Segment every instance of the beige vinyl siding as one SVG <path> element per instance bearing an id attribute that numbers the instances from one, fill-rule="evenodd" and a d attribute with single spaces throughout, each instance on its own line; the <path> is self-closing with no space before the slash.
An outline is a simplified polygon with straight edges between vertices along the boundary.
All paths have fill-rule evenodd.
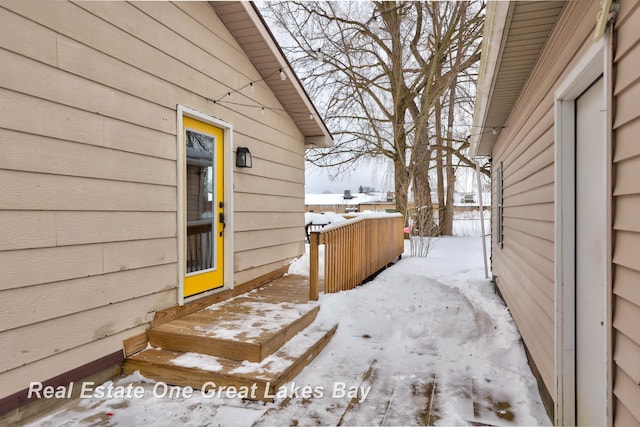
<path id="1" fill-rule="evenodd" d="M 0 399 L 26 387 L 25 378 L 42 381 L 120 349 L 122 340 L 145 330 L 155 311 L 177 303 L 177 250 L 176 105 L 181 104 L 233 124 L 234 145 L 250 147 L 254 168 L 235 171 L 235 282 L 242 283 L 283 266 L 303 251 L 304 168 L 302 135 L 287 113 L 208 101 L 261 78 L 208 3 L 32 2 L 12 0 L 0 4 L 0 140 L 0 343 Z M 279 101 L 263 81 L 232 95 L 232 102 L 281 108 Z"/>
<path id="2" fill-rule="evenodd" d="M 520 96 L 493 150 L 494 170 L 501 161 L 503 165 L 503 247 L 498 246 L 493 238 L 493 274 L 497 276 L 497 283 L 508 305 L 547 389 L 555 401 L 555 359 L 554 248 L 554 110 L 553 99 L 555 88 L 590 45 L 598 3 L 592 1 L 587 8 L 585 3 L 567 3 Z M 494 206 L 496 205 L 494 183 Z"/>
<path id="3" fill-rule="evenodd" d="M 4 331 L 25 325 L 23 302 L 29 300 L 30 304 L 29 322 L 36 323 L 103 306 L 106 302 L 111 304 L 136 298 L 156 292 L 173 289 L 175 285 L 176 263 L 171 263 L 125 271 L 67 280 L 31 287 L 19 287 L 4 291 L 0 303 L 0 322 Z M 69 298 L 69 294 L 74 294 L 77 298 Z"/>
<path id="4" fill-rule="evenodd" d="M 621 8 L 616 24 L 616 33 L 614 105 L 616 113 L 614 120 L 614 190 L 613 210 L 614 214 L 613 283 L 614 299 L 613 303 L 614 387 L 614 424 L 621 426 L 640 426 L 640 331 L 640 259 L 638 255 L 640 248 L 640 146 L 637 141 L 640 130 L 640 106 L 637 99 L 640 94 L 640 83 L 638 79 L 640 66 L 640 34 L 638 30 L 640 23 L 640 1 L 626 1 L 621 3 Z"/>

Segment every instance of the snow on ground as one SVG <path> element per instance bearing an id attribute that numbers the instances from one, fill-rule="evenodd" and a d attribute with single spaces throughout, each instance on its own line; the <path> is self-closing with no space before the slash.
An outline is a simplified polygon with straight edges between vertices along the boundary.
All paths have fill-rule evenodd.
<path id="1" fill-rule="evenodd" d="M 81 399 L 39 421 L 33 425 L 71 425 L 97 423 L 108 425 L 187 425 L 236 426 L 332 425 L 411 425 L 424 423 L 426 400 L 434 383 L 437 390 L 432 406 L 437 409 L 436 425 L 467 425 L 472 421 L 495 425 L 550 425 L 525 357 L 519 334 L 506 307 L 495 294 L 490 282 L 484 278 L 480 238 L 466 237 L 436 238 L 428 258 L 406 257 L 372 281 L 351 291 L 321 295 L 321 308 L 316 323 L 329 325 L 339 321 L 339 328 L 327 348 L 287 387 L 291 392 L 308 387 L 313 394 L 306 399 L 300 395 L 267 404 L 218 397 L 208 398 L 199 393 L 189 397 L 162 397 L 163 386 L 135 375 L 117 380 L 116 385 L 134 384 L 146 388 L 145 398 Z M 304 257 L 292 267 L 291 273 L 305 273 Z M 194 357 L 188 356 L 185 362 L 194 363 Z M 497 417 L 501 413 L 508 413 L 511 417 Z M 353 391 L 354 399 L 344 392 Z"/>
<path id="2" fill-rule="evenodd" d="M 474 210 L 470 211 L 454 212 L 453 235 L 465 237 L 478 237 L 482 235 L 482 227 L 480 215 L 480 210 Z M 491 224 L 491 214 L 490 210 L 484 210 L 484 227 L 485 235 L 490 234 Z"/>
<path id="3" fill-rule="evenodd" d="M 386 201 L 386 193 L 373 193 L 369 194 L 361 193 L 352 193 L 350 198 L 344 199 L 344 193 L 334 193 L 332 194 L 305 194 L 305 205 L 323 205 L 327 206 L 334 205 L 357 205 L 361 203 L 366 203 Z"/>

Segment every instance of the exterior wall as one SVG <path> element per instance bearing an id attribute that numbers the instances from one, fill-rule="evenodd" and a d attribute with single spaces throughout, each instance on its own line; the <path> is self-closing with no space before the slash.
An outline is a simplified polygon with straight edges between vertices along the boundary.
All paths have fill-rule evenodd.
<path id="1" fill-rule="evenodd" d="M 29 2 L 13 0 L 0 3 L 0 218 L 0 399 L 27 387 L 28 381 L 45 380 L 122 348 L 122 341 L 146 329 L 156 310 L 177 304 L 177 238 L 176 107 L 178 103 L 234 124 L 234 145 L 250 147 L 254 168 L 235 171 L 235 281 L 240 284 L 285 265 L 303 251 L 304 169 L 302 135 L 287 114 L 269 110 L 257 115 L 258 109 L 208 101 L 260 77 L 207 2 L 142 2 L 134 4 L 117 2 Z M 234 102 L 281 107 L 276 98 L 263 82 L 233 95 Z"/>
<path id="2" fill-rule="evenodd" d="M 497 245 L 494 231 L 492 249 L 494 274 L 548 391 L 555 401 L 554 332 L 554 186 L 553 95 L 557 86 L 590 46 L 598 6 L 598 1 L 568 3 L 512 113 L 493 151 L 494 170 L 503 162 L 504 210 L 503 247 Z M 637 254 L 640 247 L 640 150 L 636 138 L 640 130 L 640 107 L 637 102 L 640 85 L 638 70 L 640 66 L 640 1 L 622 1 L 615 25 L 614 78 L 614 168 L 613 231 L 613 395 L 614 425 L 640 426 L 640 331 L 640 262 Z M 494 211 L 493 227 L 495 232 L 497 215 Z M 497 205 L 494 180 L 494 210 Z"/>
<path id="3" fill-rule="evenodd" d="M 598 7 L 598 1 L 585 2 L 568 2 L 560 17 L 507 122 L 493 150 L 492 162 L 494 171 L 492 214 L 492 270 L 499 288 L 509 307 L 551 398 L 555 400 L 555 380 L 554 341 L 555 337 L 554 236 L 554 93 L 557 86 L 590 46 Z M 502 161 L 503 167 L 503 246 L 498 245 L 496 234 L 497 209 L 495 172 Z"/>
<path id="4" fill-rule="evenodd" d="M 614 102 L 616 114 L 614 121 L 614 190 L 613 211 L 614 215 L 613 234 L 613 296 L 614 395 L 614 421 L 617 426 L 640 426 L 640 330 L 640 258 L 637 253 L 640 248 L 640 146 L 637 141 L 640 130 L 640 105 L 638 101 L 640 90 L 640 31 L 640 0 L 621 1 L 621 8 L 616 21 L 616 49 L 614 55 Z"/>

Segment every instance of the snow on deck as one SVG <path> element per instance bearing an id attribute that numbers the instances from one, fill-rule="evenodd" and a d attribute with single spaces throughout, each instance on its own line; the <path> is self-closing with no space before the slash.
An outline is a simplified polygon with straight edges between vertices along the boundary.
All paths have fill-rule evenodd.
<path id="1" fill-rule="evenodd" d="M 252 362 L 246 361 L 240 362 L 232 361 L 205 354 L 193 353 L 185 353 L 171 360 L 171 364 L 183 367 L 197 368 L 205 371 L 216 372 L 225 371 L 231 375 L 243 373 L 245 377 L 273 381 L 289 368 L 326 334 L 330 328 L 325 326 L 324 322 L 316 321 L 307 328 L 299 333 L 281 347 L 278 351 L 268 356 L 260 362 Z M 232 369 L 227 368 L 232 364 Z"/>
<path id="2" fill-rule="evenodd" d="M 68 407 L 37 421 L 33 425 L 58 425 L 101 421 L 110 425 L 146 425 L 171 426 L 179 424 L 241 426 L 264 425 L 426 425 L 550 425 L 538 392 L 536 381 L 530 371 L 517 329 L 508 310 L 496 294 L 490 281 L 484 278 L 480 238 L 473 237 L 436 238 L 428 258 L 406 257 L 372 281 L 351 291 L 321 295 L 321 309 L 315 322 L 322 323 L 341 322 L 336 334 L 319 356 L 290 383 L 274 403 L 265 404 L 224 397 L 207 398 L 196 390 L 192 396 L 171 398 L 153 395 L 153 390 L 160 387 L 137 376 L 121 378 L 115 384 L 138 384 L 146 391 L 142 399 L 112 398 L 90 398 L 71 402 Z M 242 369 L 257 369 L 256 365 L 247 363 Z M 188 358 L 184 363 L 198 363 Z"/>
<path id="3" fill-rule="evenodd" d="M 317 306 L 318 302 L 311 302 L 303 304 L 293 304 L 286 302 L 279 303 L 254 301 L 250 300 L 239 302 L 233 298 L 227 302 L 215 304 L 207 308 L 213 314 L 225 313 L 219 316 L 220 320 L 210 325 L 198 326 L 194 328 L 204 336 L 214 338 L 232 340 L 241 338 L 245 343 L 257 342 L 259 338 L 278 332 Z M 227 308 L 233 304 L 233 310 L 231 313 Z"/>

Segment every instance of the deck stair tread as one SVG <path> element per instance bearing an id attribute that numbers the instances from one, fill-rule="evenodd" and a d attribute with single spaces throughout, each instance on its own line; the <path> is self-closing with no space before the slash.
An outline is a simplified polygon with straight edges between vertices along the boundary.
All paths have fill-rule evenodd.
<path id="1" fill-rule="evenodd" d="M 291 380 L 327 345 L 337 328 L 337 324 L 330 327 L 316 323 L 315 323 L 297 334 L 277 351 L 260 362 L 238 361 L 199 353 L 181 352 L 163 349 L 149 348 L 130 357 L 125 361 L 124 372 L 128 374 L 138 370 L 142 375 L 174 385 L 187 386 L 200 389 L 206 382 L 212 382 L 219 386 L 250 387 L 255 383 L 258 391 L 257 400 L 271 400 L 278 387 Z"/>
<path id="2" fill-rule="evenodd" d="M 276 281 L 248 293 L 208 307 L 178 319 L 163 324 L 150 329 L 148 335 L 151 346 L 176 351 L 202 353 L 230 359 L 258 362 L 279 349 L 286 341 L 309 325 L 314 321 L 319 310 L 318 302 L 305 300 L 289 282 L 280 283 Z M 298 283 L 297 288 L 303 287 Z"/>
<path id="3" fill-rule="evenodd" d="M 256 396 L 247 396 L 251 399 L 271 401 L 277 388 L 291 380 L 318 355 L 335 333 L 338 324 L 326 324 L 316 318 L 320 308 L 318 301 L 309 301 L 308 278 L 292 275 L 278 278 L 256 289 L 153 327 L 147 332 L 148 342 L 147 348 L 128 357 L 123 366 L 124 373 L 139 371 L 146 377 L 173 385 L 199 388 L 210 382 L 222 387 L 256 387 Z"/>

